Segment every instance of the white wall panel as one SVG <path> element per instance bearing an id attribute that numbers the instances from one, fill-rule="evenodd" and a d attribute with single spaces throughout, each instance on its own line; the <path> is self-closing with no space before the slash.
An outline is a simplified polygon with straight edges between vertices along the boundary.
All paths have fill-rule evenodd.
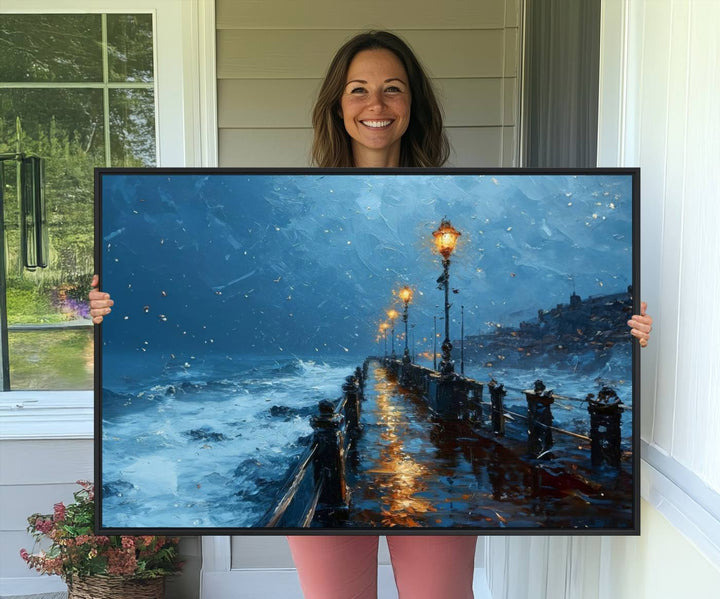
<path id="1" fill-rule="evenodd" d="M 720 403 L 717 399 L 717 389 L 720 384 L 720 320 L 717 309 L 708 309 L 708 298 L 720 298 L 720 244 L 716 227 L 720 221 L 720 204 L 718 197 L 720 174 L 717 163 L 720 155 L 720 109 L 717 102 L 720 97 L 720 3 L 706 0 L 690 7 L 690 28 L 687 32 L 687 67 L 686 86 L 689 110 L 672 114 L 672 119 L 687 118 L 687 132 L 684 157 L 686 179 L 683 197 L 683 246 L 680 274 L 680 297 L 678 346 L 682 355 L 678 362 L 674 457 L 720 492 L 720 461 L 717 443 L 720 432 Z M 674 200 L 668 192 L 668 201 Z"/>
<path id="2" fill-rule="evenodd" d="M 218 124 L 221 129 L 244 128 L 306 128 L 310 126 L 312 108 L 322 79 L 307 79 L 222 79 L 218 81 L 218 108 L 220 119 Z"/>
<path id="3" fill-rule="evenodd" d="M 49 440 L 26 440 L 0 441 L 0 479 L 3 485 L 44 484 L 55 484 L 59 482 L 74 482 L 79 479 L 92 480 L 93 474 L 93 443 L 91 439 L 58 441 Z"/>
<path id="4" fill-rule="evenodd" d="M 478 29 L 503 27 L 505 19 L 517 23 L 517 3 L 494 0 L 446 0 L 441 3 L 423 3 L 419 10 L 409 10 L 407 2 L 388 2 L 384 0 L 314 0 L 311 8 L 305 3 L 296 1 L 276 2 L 265 2 L 254 0 L 234 0 L 218 2 L 217 22 L 220 29 L 347 29 L 349 25 L 361 23 L 371 27 L 396 30 L 403 29 Z"/>
<path id="5" fill-rule="evenodd" d="M 219 148 L 220 166 L 227 167 L 305 167 L 309 165 L 312 136 L 311 128 L 297 129 L 251 129 L 229 129 L 221 130 L 219 136 Z"/>
<path id="6" fill-rule="evenodd" d="M 451 155 L 448 162 L 448 166 L 461 167 L 485 167 L 502 166 L 502 149 L 503 127 L 458 127 L 446 129 L 451 148 Z"/>
<path id="7" fill-rule="evenodd" d="M 58 483 L 0 485 L 0 504 L 2 508 L 0 512 L 0 531 L 25 530 L 28 516 L 34 513 L 52 514 L 54 504 L 62 501 L 66 504 L 73 501 L 73 494 L 79 487 L 73 483 L 65 482 L 56 482 Z"/>
<path id="8" fill-rule="evenodd" d="M 334 53 L 349 38 L 364 29 L 354 30 L 218 30 L 218 75 L 220 79 L 237 78 L 314 78 L 323 76 Z M 398 34 L 407 40 L 431 75 L 435 77 L 449 78 L 494 77 L 516 75 L 515 54 L 515 36 L 509 34 L 504 52 L 502 50 L 505 40 L 504 29 L 489 30 L 397 30 Z"/>
<path id="9" fill-rule="evenodd" d="M 638 102 L 639 112 L 631 116 L 639 121 L 639 154 L 636 159 L 640 165 L 663 165 L 666 159 L 667 147 L 667 100 L 669 85 L 670 38 L 671 30 L 669 3 L 663 2 L 654 7 L 652 19 L 656 26 L 646 28 L 642 50 L 644 55 L 640 65 L 640 81 Z M 653 393 L 650 386 L 644 384 L 643 389 L 655 396 L 655 403 L 648 414 L 653 425 L 653 434 L 659 445 L 669 452 L 672 445 L 673 398 L 674 392 L 675 368 L 673 357 L 675 350 L 675 331 L 661 324 L 672 322 L 664 313 L 666 306 L 674 309 L 678 297 L 672 298 L 678 287 L 677 273 L 663 273 L 660 268 L 661 260 L 643 260 L 641 296 L 650 304 L 652 314 L 656 313 L 658 322 L 658 359 L 672 366 L 657 372 L 656 386 L 657 390 Z M 666 168 L 655 168 L 642 171 L 642 256 L 680 255 L 680 234 L 673 238 L 662 234 L 666 208 L 663 202 L 667 175 Z M 660 304 L 656 282 L 674 301 Z M 682 221 L 672 220 L 668 226 L 675 227 Z M 653 57 L 646 61 L 644 57 Z"/>
<path id="10" fill-rule="evenodd" d="M 715 491 L 720 491 L 720 463 L 713 448 L 720 428 L 720 410 L 712 392 L 717 384 L 720 325 L 713 310 L 707 311 L 706 299 L 720 286 L 720 249 L 712 226 L 720 215 L 718 203 L 713 200 L 720 183 L 714 157 L 720 150 L 720 126 L 716 100 L 720 94 L 718 32 L 716 25 L 720 20 L 720 3 L 704 0 L 656 0 L 629 5 L 629 26 L 636 44 L 629 44 L 624 132 L 625 164 L 638 164 L 643 172 L 642 256 L 657 258 L 643 260 L 643 293 L 656 320 L 656 334 L 643 362 L 643 438 L 706 481 Z"/>

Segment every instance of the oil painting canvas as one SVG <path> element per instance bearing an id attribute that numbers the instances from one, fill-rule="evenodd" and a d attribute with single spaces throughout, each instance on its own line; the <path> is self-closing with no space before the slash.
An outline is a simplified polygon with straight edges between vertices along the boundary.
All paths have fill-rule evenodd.
<path id="1" fill-rule="evenodd" d="M 97 169 L 96 174 L 96 259 L 103 289 L 111 293 L 116 305 L 96 332 L 96 475 L 98 528 L 109 533 L 322 534 L 478 532 L 484 534 L 634 534 L 639 528 L 637 351 L 626 323 L 638 306 L 639 171 L 635 169 L 543 170 L 507 169 Z"/>

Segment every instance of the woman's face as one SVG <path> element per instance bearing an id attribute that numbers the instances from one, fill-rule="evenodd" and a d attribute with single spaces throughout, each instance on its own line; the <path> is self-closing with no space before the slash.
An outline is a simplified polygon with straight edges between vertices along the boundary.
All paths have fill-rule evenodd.
<path id="1" fill-rule="evenodd" d="M 401 139 L 407 128 L 410 120 L 411 96 L 408 77 L 400 60 L 391 51 L 382 49 L 360 51 L 350 63 L 340 104 L 345 128 L 352 140 L 352 147 L 355 166 L 399 166 Z"/>

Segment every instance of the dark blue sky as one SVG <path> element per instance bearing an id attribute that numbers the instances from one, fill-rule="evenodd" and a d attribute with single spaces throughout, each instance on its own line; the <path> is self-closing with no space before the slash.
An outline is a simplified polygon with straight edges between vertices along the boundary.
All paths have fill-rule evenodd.
<path id="1" fill-rule="evenodd" d="M 128 350 L 158 355 L 216 352 L 239 354 L 255 351 L 271 354 L 330 355 L 367 352 L 373 348 L 377 327 L 389 307 L 401 308 L 392 291 L 407 283 L 416 290 L 410 313 L 416 340 L 431 336 L 433 315 L 442 315 L 443 294 L 435 283 L 443 268 L 432 247 L 432 232 L 445 216 L 463 233 L 451 264 L 453 338 L 459 336 L 459 305 L 465 305 L 465 334 L 485 332 L 496 323 L 511 325 L 568 299 L 574 288 L 583 297 L 624 291 L 631 282 L 632 201 L 630 175 L 429 175 L 307 174 L 297 175 L 159 174 L 149 171 L 145 174 L 104 173 L 102 194 L 103 232 L 102 272 L 104 288 L 112 293 L 117 306 L 102 328 L 107 351 Z"/>

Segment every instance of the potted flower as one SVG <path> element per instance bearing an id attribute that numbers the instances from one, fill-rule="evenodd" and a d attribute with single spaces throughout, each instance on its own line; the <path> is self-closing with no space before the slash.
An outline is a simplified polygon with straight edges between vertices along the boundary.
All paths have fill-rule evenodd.
<path id="1" fill-rule="evenodd" d="M 82 488 L 74 493 L 75 502 L 66 506 L 61 503 L 55 504 L 53 514 L 33 514 L 28 519 L 28 532 L 36 539 L 32 554 L 22 548 L 20 554 L 30 567 L 43 574 L 60 575 L 68 586 L 68 599 L 162 599 L 164 592 L 164 582 L 167 575 L 179 572 L 182 566 L 178 558 L 178 539 L 155 535 L 143 536 L 103 536 L 93 534 L 94 516 L 94 486 L 86 481 L 77 481 Z"/>

